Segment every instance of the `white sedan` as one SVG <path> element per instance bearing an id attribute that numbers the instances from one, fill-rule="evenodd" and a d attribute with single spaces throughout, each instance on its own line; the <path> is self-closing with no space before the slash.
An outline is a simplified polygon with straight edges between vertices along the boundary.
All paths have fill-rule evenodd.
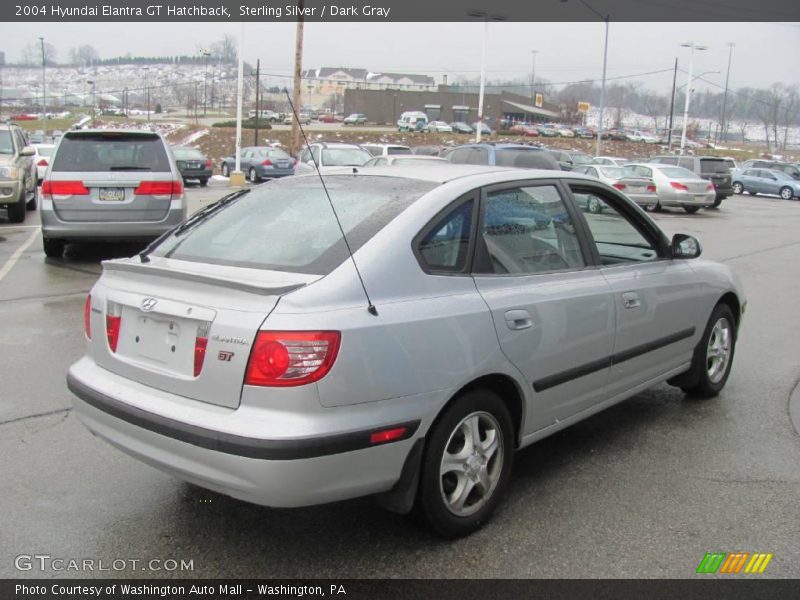
<path id="1" fill-rule="evenodd" d="M 41 184 L 44 179 L 50 159 L 56 146 L 52 144 L 36 144 L 32 146 L 36 152 L 33 158 L 33 163 L 36 166 L 37 184 Z"/>
<path id="2" fill-rule="evenodd" d="M 447 123 L 443 121 L 431 121 L 426 128 L 429 133 L 452 133 L 453 131 L 452 127 Z"/>

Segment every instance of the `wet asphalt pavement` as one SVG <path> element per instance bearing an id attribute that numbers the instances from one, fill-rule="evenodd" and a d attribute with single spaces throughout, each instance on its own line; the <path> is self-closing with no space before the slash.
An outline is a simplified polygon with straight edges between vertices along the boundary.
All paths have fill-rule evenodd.
<path id="1" fill-rule="evenodd" d="M 71 412 L 71 395 L 65 384 L 66 369 L 83 354 L 82 311 L 85 297 L 100 271 L 100 259 L 132 254 L 142 248 L 128 245 L 70 247 L 63 261 L 44 258 L 35 213 L 30 213 L 23 227 L 10 225 L 0 216 L 0 507 L 0 577 L 371 577 L 692 577 L 706 551 L 774 553 L 764 577 L 800 577 L 800 438 L 790 419 L 790 397 L 800 375 L 800 202 L 744 195 L 726 199 L 721 208 L 688 215 L 674 210 L 654 217 L 669 234 L 681 231 L 699 236 L 706 256 L 733 265 L 743 281 L 748 300 L 731 378 L 721 397 L 704 401 L 686 400 L 679 391 L 664 384 L 517 453 L 509 490 L 491 523 L 467 539 L 445 543 L 412 520 L 382 511 L 369 498 L 304 509 L 274 510 L 247 504 L 185 484 L 133 459 L 91 435 Z M 66 559 L 192 561 L 193 570 L 182 572 L 128 563 L 117 571 L 70 572 L 15 569 L 15 556 L 34 554 Z M 214 181 L 208 189 L 189 189 L 190 208 L 195 209 L 229 191 L 223 182 Z"/>

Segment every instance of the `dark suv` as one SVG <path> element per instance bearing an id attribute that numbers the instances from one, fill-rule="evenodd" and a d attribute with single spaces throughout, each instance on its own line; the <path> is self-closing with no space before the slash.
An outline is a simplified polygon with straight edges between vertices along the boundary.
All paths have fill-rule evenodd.
<path id="1" fill-rule="evenodd" d="M 652 157 L 648 162 L 675 165 L 691 171 L 702 178 L 712 182 L 717 196 L 712 207 L 718 207 L 723 199 L 733 194 L 731 171 L 724 158 L 708 156 L 679 156 L 668 155 Z"/>
<path id="2" fill-rule="evenodd" d="M 536 147 L 518 144 L 469 144 L 452 148 L 445 151 L 440 155 L 453 163 L 540 169 L 561 170 L 559 164 L 550 152 Z"/>

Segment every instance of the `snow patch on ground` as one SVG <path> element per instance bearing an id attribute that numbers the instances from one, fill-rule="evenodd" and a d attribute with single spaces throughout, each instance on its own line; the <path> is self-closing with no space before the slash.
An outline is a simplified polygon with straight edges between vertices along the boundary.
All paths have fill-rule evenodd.
<path id="1" fill-rule="evenodd" d="M 202 129 L 204 130 L 199 130 L 189 135 L 182 140 L 179 145 L 191 145 L 197 142 L 201 138 L 209 133 L 209 129 Z"/>

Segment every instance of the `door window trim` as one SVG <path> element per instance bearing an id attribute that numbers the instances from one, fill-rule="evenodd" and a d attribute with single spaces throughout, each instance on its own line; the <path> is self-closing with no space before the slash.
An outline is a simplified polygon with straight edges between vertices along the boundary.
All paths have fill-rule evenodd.
<path id="1" fill-rule="evenodd" d="M 475 254 L 479 200 L 479 188 L 463 194 L 436 213 L 420 231 L 416 234 L 411 243 L 412 251 L 421 269 L 428 275 L 451 276 L 471 276 Z M 459 270 L 450 270 L 438 269 L 429 265 L 422 254 L 420 246 L 425 237 L 439 225 L 443 219 L 454 212 L 463 205 L 471 201 L 473 202 L 467 256 L 464 266 Z"/>

